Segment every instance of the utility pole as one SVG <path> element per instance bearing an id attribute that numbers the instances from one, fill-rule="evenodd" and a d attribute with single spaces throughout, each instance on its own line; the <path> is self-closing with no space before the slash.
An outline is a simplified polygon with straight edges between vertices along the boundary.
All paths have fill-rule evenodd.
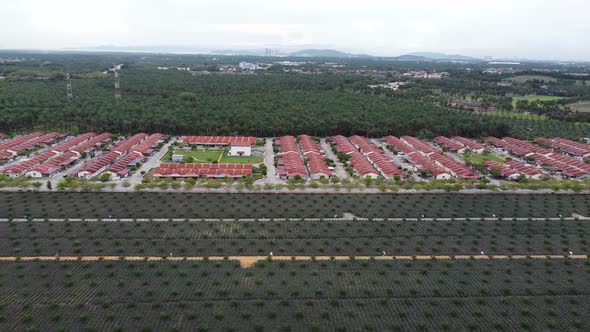
<path id="1" fill-rule="evenodd" d="M 66 82 L 66 92 L 68 99 L 72 99 L 73 97 L 72 87 L 69 70 L 67 73 L 66 71 L 66 78 L 65 76 Z"/>

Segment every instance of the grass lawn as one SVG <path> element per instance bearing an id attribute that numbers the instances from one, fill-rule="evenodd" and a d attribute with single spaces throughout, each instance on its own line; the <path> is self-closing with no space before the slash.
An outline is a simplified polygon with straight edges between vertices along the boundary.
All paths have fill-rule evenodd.
<path id="1" fill-rule="evenodd" d="M 512 98 L 512 103 L 513 107 L 516 107 L 516 103 L 521 100 L 525 100 L 529 102 L 537 100 L 538 101 L 546 101 L 564 99 L 561 97 L 553 96 L 549 96 L 537 95 L 535 96 L 515 97 Z"/>
<path id="2" fill-rule="evenodd" d="M 223 150 L 175 150 L 173 153 L 195 158 L 195 162 L 205 163 L 210 162 L 219 161 L 219 160 L 223 154 Z"/>
<path id="3" fill-rule="evenodd" d="M 224 154 L 224 156 L 222 157 L 220 162 L 225 163 L 232 163 L 253 164 L 263 163 L 263 158 L 259 157 L 247 156 L 228 156 Z"/>
<path id="4" fill-rule="evenodd" d="M 504 159 L 496 155 L 485 155 L 473 154 L 468 156 L 464 156 L 464 159 L 469 161 L 475 164 L 481 164 L 486 160 L 490 160 L 495 161 L 499 163 L 504 163 Z"/>
<path id="5" fill-rule="evenodd" d="M 525 83 L 527 82 L 536 80 L 537 81 L 550 82 L 554 82 L 558 80 L 554 78 L 549 76 L 541 75 L 519 75 L 521 76 L 517 76 L 509 78 L 507 80 L 518 83 Z"/>
<path id="6" fill-rule="evenodd" d="M 590 101 L 582 101 L 584 102 L 580 102 L 568 105 L 572 110 L 576 110 L 584 112 L 590 112 Z"/>
<path id="7" fill-rule="evenodd" d="M 212 149 L 208 150 L 175 150 L 173 154 L 179 154 L 192 157 L 195 159 L 195 162 L 204 163 L 212 162 L 229 163 L 252 164 L 262 163 L 264 159 L 259 157 L 245 156 L 241 157 L 237 156 L 227 156 L 227 150 Z"/>
<path id="8" fill-rule="evenodd" d="M 549 118 L 545 117 L 547 116 L 534 114 L 528 113 L 530 114 L 525 114 L 517 112 L 505 111 L 499 111 L 495 111 L 481 113 L 488 116 L 497 116 L 501 117 L 512 118 L 528 120 L 546 120 Z"/>

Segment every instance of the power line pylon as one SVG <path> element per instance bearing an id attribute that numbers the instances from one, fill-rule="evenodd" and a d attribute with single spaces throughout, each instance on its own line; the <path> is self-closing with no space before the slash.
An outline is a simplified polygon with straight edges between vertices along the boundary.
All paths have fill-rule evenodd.
<path id="1" fill-rule="evenodd" d="M 114 95 L 116 99 L 120 99 L 121 97 L 120 81 L 119 74 L 117 69 L 115 69 L 114 72 L 114 80 L 115 78 L 114 87 Z"/>
<path id="2" fill-rule="evenodd" d="M 65 76 L 66 82 L 66 92 L 68 99 L 72 99 L 73 97 L 72 86 L 70 77 L 70 73 L 68 72 L 66 72 L 66 78 Z"/>

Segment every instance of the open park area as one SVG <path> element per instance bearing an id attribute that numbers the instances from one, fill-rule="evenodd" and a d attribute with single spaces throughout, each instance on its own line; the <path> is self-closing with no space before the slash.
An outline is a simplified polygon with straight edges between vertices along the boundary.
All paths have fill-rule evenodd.
<path id="1" fill-rule="evenodd" d="M 172 155 L 183 155 L 186 159 L 182 162 L 203 163 L 226 163 L 249 164 L 258 164 L 263 162 L 263 158 L 254 156 L 228 156 L 227 150 L 221 149 L 207 149 L 197 150 L 177 149 L 173 151 Z M 169 159 L 164 161 L 170 161 L 172 157 L 169 153 L 165 157 Z"/>

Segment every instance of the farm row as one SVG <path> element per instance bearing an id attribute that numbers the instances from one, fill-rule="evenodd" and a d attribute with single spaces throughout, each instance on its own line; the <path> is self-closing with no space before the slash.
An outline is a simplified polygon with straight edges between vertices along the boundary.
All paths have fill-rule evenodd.
<path id="1" fill-rule="evenodd" d="M 518 255 L 585 254 L 590 253 L 590 223 L 585 220 L 485 220 L 478 221 L 458 220 L 435 220 L 414 221 L 372 220 L 290 220 L 272 221 L 268 220 L 164 221 L 56 221 L 0 222 L 0 252 L 2 256 L 52 256 L 58 253 L 63 256 L 117 256 L 121 255 L 142 256 L 210 256 L 267 255 L 271 253 L 283 256 L 307 255 L 356 256 L 407 255 L 481 255 Z"/>
<path id="2" fill-rule="evenodd" d="M 62 192 L 1 192 L 0 197 L 0 216 L 7 218 L 107 218 L 111 216 L 115 218 L 332 218 L 336 216 L 342 217 L 347 212 L 359 217 L 370 218 L 418 218 L 423 216 L 432 218 L 489 217 L 549 217 L 570 216 L 574 213 L 585 216 L 590 216 L 590 194 L 412 194 L 408 195 L 396 194 L 247 194 L 205 194 L 141 192 L 84 193 Z"/>
<path id="3" fill-rule="evenodd" d="M 590 319 L 589 260 L 531 260 L 403 261 L 262 262 L 249 269 L 241 269 L 236 262 L 191 262 L 187 261 L 135 262 L 0 262 L 0 329 L 5 331 L 20 330 L 182 330 L 231 330 L 281 331 L 304 330 L 320 331 L 395 330 L 446 330 L 455 331 L 487 329 L 512 330 L 586 330 Z"/>

